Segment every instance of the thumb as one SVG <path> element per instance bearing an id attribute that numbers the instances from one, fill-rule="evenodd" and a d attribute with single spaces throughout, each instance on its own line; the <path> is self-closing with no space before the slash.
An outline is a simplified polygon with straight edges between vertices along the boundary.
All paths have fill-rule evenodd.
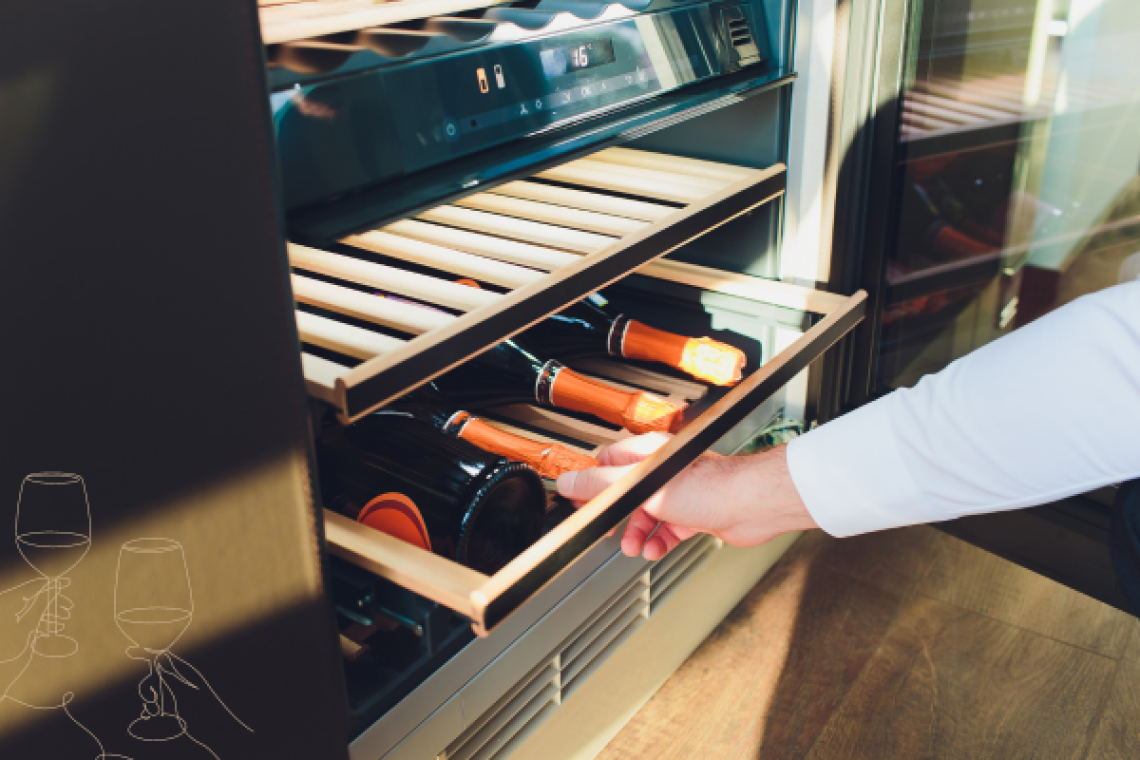
<path id="1" fill-rule="evenodd" d="M 619 467 L 601 466 L 579 471 L 569 471 L 560 475 L 557 480 L 557 489 L 562 496 L 575 501 L 587 501 L 595 497 L 613 483 L 619 480 L 632 469 L 633 465 Z"/>

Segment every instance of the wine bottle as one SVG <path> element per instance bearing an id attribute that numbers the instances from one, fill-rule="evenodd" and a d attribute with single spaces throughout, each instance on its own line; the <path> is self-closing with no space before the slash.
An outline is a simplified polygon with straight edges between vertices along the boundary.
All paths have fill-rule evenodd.
<path id="1" fill-rule="evenodd" d="M 547 499 L 541 479 L 532 467 L 487 452 L 467 442 L 445 434 L 407 414 L 373 415 L 347 427 L 333 426 L 322 432 L 318 447 L 322 494 L 326 507 L 427 550 L 432 551 L 485 574 L 493 574 L 541 537 Z"/>
<path id="2" fill-rule="evenodd" d="M 470 413 L 454 406 L 433 384 L 429 383 L 395 402 L 385 409 L 379 410 L 377 415 L 394 414 L 409 415 L 447 434 L 469 442 L 482 449 L 534 467 L 541 476 L 552 479 L 567 471 L 587 469 L 598 465 L 598 460 L 557 443 L 545 443 L 505 431 Z"/>
<path id="3" fill-rule="evenodd" d="M 682 424 L 685 405 L 680 406 L 643 391 L 625 391 L 585 377 L 567 368 L 558 361 L 542 355 L 525 339 L 516 337 L 501 343 L 436 379 L 437 387 L 463 409 L 476 409 L 488 406 L 525 402 L 586 413 L 623 427 L 636 434 L 658 431 L 676 432 Z"/>
<path id="4" fill-rule="evenodd" d="M 741 380 L 746 358 L 742 350 L 710 338 L 691 338 L 657 329 L 606 308 L 609 302 L 599 294 L 594 294 L 528 329 L 524 335 L 533 344 L 543 346 L 550 355 L 566 360 L 592 355 L 606 354 L 631 359 L 664 363 L 704 381 L 717 385 L 733 385 Z"/>

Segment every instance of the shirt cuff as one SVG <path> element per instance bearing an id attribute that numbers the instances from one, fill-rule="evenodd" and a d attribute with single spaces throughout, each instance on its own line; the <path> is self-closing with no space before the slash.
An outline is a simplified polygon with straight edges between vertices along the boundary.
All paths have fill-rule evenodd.
<path id="1" fill-rule="evenodd" d="M 888 396 L 843 416 L 791 441 L 787 450 L 787 463 L 793 481 L 811 516 L 824 531 L 836 537 L 845 537 L 872 531 L 945 520 L 950 518 L 928 504 L 906 465 L 894 434 L 888 406 L 892 398 Z"/>

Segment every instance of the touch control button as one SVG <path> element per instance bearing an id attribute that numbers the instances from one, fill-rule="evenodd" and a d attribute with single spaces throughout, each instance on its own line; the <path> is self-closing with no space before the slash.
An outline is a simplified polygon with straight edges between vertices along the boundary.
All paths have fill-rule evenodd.
<path id="1" fill-rule="evenodd" d="M 459 140 L 460 134 L 459 123 L 454 119 L 448 118 L 443 121 L 443 132 L 447 141 L 453 143 Z"/>

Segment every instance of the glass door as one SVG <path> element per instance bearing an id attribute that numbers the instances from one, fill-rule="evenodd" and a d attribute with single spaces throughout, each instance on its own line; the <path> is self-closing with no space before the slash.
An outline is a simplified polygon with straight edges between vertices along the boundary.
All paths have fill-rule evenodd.
<path id="1" fill-rule="evenodd" d="M 883 293 L 879 335 L 872 375 L 872 395 L 911 385 L 957 358 L 1071 300 L 1140 275 L 1140 4 L 1132 0 L 918 0 L 913 5 L 898 102 L 898 121 L 893 160 L 895 221 L 888 232 L 881 283 Z"/>
<path id="2" fill-rule="evenodd" d="M 1140 276 L 1140 4 L 1134 0 L 886 0 L 879 15 L 852 8 L 845 69 L 840 72 L 843 103 L 832 145 L 838 167 L 834 262 L 841 262 L 834 288 L 865 287 L 871 294 L 871 317 L 854 343 L 847 386 L 835 392 L 838 403 L 848 409 L 898 388 L 913 386 L 925 375 L 1079 297 Z M 1113 488 L 1032 509 L 963 518 L 938 525 L 944 530 L 1106 602 L 1128 608 L 1117 585 L 1108 546 Z"/>

